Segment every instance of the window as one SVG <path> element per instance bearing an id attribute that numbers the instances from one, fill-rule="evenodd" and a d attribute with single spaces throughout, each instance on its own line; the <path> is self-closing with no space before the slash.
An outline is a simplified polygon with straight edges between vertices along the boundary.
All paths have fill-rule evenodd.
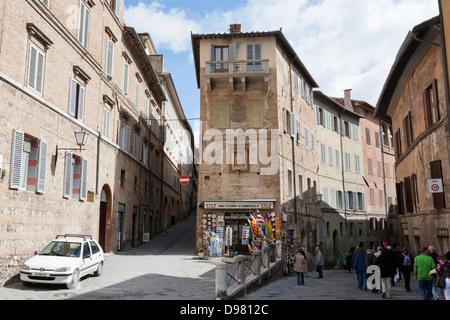
<path id="1" fill-rule="evenodd" d="M 315 135 L 312 131 L 311 134 L 311 152 L 314 153 L 316 152 L 315 145 Z"/>
<path id="2" fill-rule="evenodd" d="M 246 105 L 247 107 L 247 117 L 248 127 L 251 128 L 262 128 L 263 126 L 263 120 L 264 110 L 263 101 L 261 100 L 248 100 Z"/>
<path id="3" fill-rule="evenodd" d="M 89 25 L 90 13 L 88 9 L 84 3 L 80 0 L 80 13 L 79 20 L 78 37 L 78 41 L 81 43 L 84 48 L 88 48 L 88 41 Z"/>
<path id="4" fill-rule="evenodd" d="M 412 121 L 411 112 L 408 112 L 408 115 L 405 117 L 403 122 L 405 135 L 406 148 L 410 147 L 412 144 L 414 137 L 413 139 L 413 134 Z"/>
<path id="5" fill-rule="evenodd" d="M 378 160 L 377 163 L 377 175 L 378 177 L 382 177 L 382 170 L 381 161 Z"/>
<path id="6" fill-rule="evenodd" d="M 359 173 L 360 171 L 360 160 L 359 155 L 355 155 L 355 172 Z"/>
<path id="7" fill-rule="evenodd" d="M 120 15 L 120 0 L 107 0 L 111 8 L 117 17 L 121 16 Z"/>
<path id="8" fill-rule="evenodd" d="M 366 142 L 369 146 L 371 143 L 370 129 L 368 128 L 365 129 L 366 135 Z"/>
<path id="9" fill-rule="evenodd" d="M 70 152 L 66 152 L 65 161 L 64 186 L 64 198 L 73 199 L 86 200 L 87 190 L 87 167 L 88 163 L 87 159 L 80 157 L 75 155 Z"/>
<path id="10" fill-rule="evenodd" d="M 336 167 L 339 168 L 340 168 L 340 152 L 339 150 L 335 150 L 336 160 Z"/>
<path id="11" fill-rule="evenodd" d="M 138 111 L 140 110 L 140 88 L 139 81 L 136 81 L 135 90 L 135 106 Z"/>
<path id="12" fill-rule="evenodd" d="M 106 52 L 105 67 L 105 71 L 106 75 L 112 78 L 113 74 L 113 70 L 114 50 L 114 42 L 110 40 L 107 40 L 106 43 Z"/>
<path id="13" fill-rule="evenodd" d="M 247 44 L 247 59 L 245 60 L 260 60 L 262 59 L 261 50 L 261 44 Z M 262 63 L 260 62 L 247 62 L 246 71 L 249 72 L 261 72 L 262 70 Z"/>
<path id="14" fill-rule="evenodd" d="M 125 60 L 123 63 L 122 86 L 122 90 L 125 95 L 129 94 L 128 93 L 129 85 L 129 65 Z"/>
<path id="15" fill-rule="evenodd" d="M 121 188 L 125 188 L 125 178 L 126 172 L 125 170 L 121 170 L 120 179 L 120 186 Z"/>
<path id="16" fill-rule="evenodd" d="M 79 120 L 83 121 L 83 117 L 85 101 L 85 87 L 75 80 L 76 79 L 71 78 L 70 83 L 69 106 L 69 114 Z"/>
<path id="17" fill-rule="evenodd" d="M 306 149 L 309 149 L 309 131 L 308 127 L 305 126 L 305 145 Z"/>
<path id="18" fill-rule="evenodd" d="M 144 108 L 144 118 L 146 123 L 148 124 L 150 108 L 150 101 L 149 97 L 146 97 L 145 100 L 144 105 L 145 103 Z"/>
<path id="19" fill-rule="evenodd" d="M 395 135 L 395 146 L 396 154 L 397 158 L 401 157 L 402 153 L 401 136 L 400 130 L 399 128 Z"/>
<path id="20" fill-rule="evenodd" d="M 294 70 L 294 87 L 297 92 L 299 88 L 299 81 L 298 72 L 295 68 Z"/>
<path id="21" fill-rule="evenodd" d="M 380 146 L 380 136 L 379 132 L 376 131 L 375 134 L 375 143 L 377 148 L 381 147 Z"/>
<path id="22" fill-rule="evenodd" d="M 442 167 L 441 160 L 438 160 L 430 162 L 430 171 L 431 179 L 441 179 L 443 178 L 442 171 Z M 433 193 L 433 204 L 435 209 L 441 209 L 446 207 L 445 202 L 445 193 L 443 192 L 441 193 Z"/>
<path id="23" fill-rule="evenodd" d="M 125 123 L 121 120 L 119 118 L 118 129 L 118 142 L 117 142 L 120 148 L 127 151 L 131 151 L 130 150 L 131 128 Z"/>
<path id="24" fill-rule="evenodd" d="M 37 138 L 31 136 L 19 130 L 14 130 L 13 133 L 11 162 L 10 185 L 10 189 L 19 189 L 33 191 L 42 194 L 45 192 L 46 169 L 47 151 L 47 143 Z"/>
<path id="25" fill-rule="evenodd" d="M 296 122 L 296 128 L 297 128 L 296 132 L 297 140 L 297 144 L 301 144 L 301 129 L 300 120 L 297 119 Z"/>
<path id="26" fill-rule="evenodd" d="M 299 199 L 302 200 L 303 200 L 303 182 L 302 175 L 298 175 L 299 181 L 298 179 L 299 183 Z"/>
<path id="27" fill-rule="evenodd" d="M 229 118 L 230 110 L 229 101 L 215 101 L 213 104 L 213 127 L 219 129 L 226 129 L 230 127 L 229 120 L 230 122 Z"/>
<path id="28" fill-rule="evenodd" d="M 334 162 L 333 164 L 333 151 L 332 147 L 328 147 L 329 163 L 330 166 L 333 166 Z"/>
<path id="29" fill-rule="evenodd" d="M 428 127 L 440 120 L 437 85 L 437 80 L 435 79 L 432 84 L 429 85 L 423 94 L 424 96 L 424 110 L 426 127 Z"/>
<path id="30" fill-rule="evenodd" d="M 44 67 L 45 59 L 45 54 L 33 44 L 30 45 L 28 68 L 27 86 L 32 89 L 37 93 L 42 94 L 43 90 Z"/>
<path id="31" fill-rule="evenodd" d="M 352 170 L 351 169 L 351 165 L 350 161 L 352 160 L 350 160 L 351 156 L 350 158 L 350 153 L 347 153 L 346 151 L 345 156 L 345 169 L 348 171 Z"/>
<path id="32" fill-rule="evenodd" d="M 353 129 L 353 131 L 352 135 L 354 140 L 358 141 L 359 137 L 358 130 L 359 132 L 359 126 L 354 124 L 350 124 Z"/>
<path id="33" fill-rule="evenodd" d="M 291 137 L 295 137 L 296 135 L 296 117 L 294 113 L 292 111 L 290 114 L 290 133 Z"/>
<path id="34" fill-rule="evenodd" d="M 287 172 L 287 188 L 288 186 L 287 195 L 288 197 L 292 197 L 293 195 L 293 187 L 292 174 L 292 170 L 288 169 Z"/>
<path id="35" fill-rule="evenodd" d="M 323 144 L 321 144 L 321 161 L 322 163 L 326 163 L 326 158 L 325 145 Z"/>
<path id="36" fill-rule="evenodd" d="M 133 154 L 136 159 L 141 160 L 141 139 L 135 132 L 134 137 Z"/>
<path id="37" fill-rule="evenodd" d="M 109 139 L 110 118 L 110 110 L 106 108 L 104 108 L 103 120 L 102 135 L 104 137 Z"/>
<path id="38" fill-rule="evenodd" d="M 373 175 L 373 162 L 371 158 L 368 158 L 368 173 L 369 175 Z"/>

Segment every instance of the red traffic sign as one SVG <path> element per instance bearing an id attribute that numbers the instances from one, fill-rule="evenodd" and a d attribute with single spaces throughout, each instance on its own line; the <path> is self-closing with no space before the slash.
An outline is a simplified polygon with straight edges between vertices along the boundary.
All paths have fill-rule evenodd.
<path id="1" fill-rule="evenodd" d="M 184 175 L 180 177 L 180 182 L 182 185 L 186 185 L 189 184 L 190 180 L 188 176 L 186 175 Z"/>

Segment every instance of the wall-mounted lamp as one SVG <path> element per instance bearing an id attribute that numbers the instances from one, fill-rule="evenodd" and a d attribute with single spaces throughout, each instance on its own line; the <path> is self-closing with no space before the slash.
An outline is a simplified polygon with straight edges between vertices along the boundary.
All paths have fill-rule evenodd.
<path id="1" fill-rule="evenodd" d="M 79 150 L 79 151 L 84 150 L 86 149 L 82 149 L 82 147 L 86 145 L 89 134 L 88 133 L 84 131 L 79 131 L 81 132 L 74 132 L 75 136 L 76 143 L 80 148 L 59 148 L 57 144 L 56 148 L 55 163 L 56 164 L 58 156 L 58 151 L 61 150 Z"/>

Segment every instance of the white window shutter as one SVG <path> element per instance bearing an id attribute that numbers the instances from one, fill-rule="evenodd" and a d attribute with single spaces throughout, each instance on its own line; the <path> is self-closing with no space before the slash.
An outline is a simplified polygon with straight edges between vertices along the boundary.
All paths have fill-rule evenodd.
<path id="1" fill-rule="evenodd" d="M 69 103 L 69 113 L 71 116 L 75 116 L 76 112 L 76 106 L 77 88 L 77 83 L 72 77 L 70 80 L 70 84 Z"/>
<path id="2" fill-rule="evenodd" d="M 87 168 L 88 160 L 82 157 L 81 181 L 80 182 L 80 196 L 79 194 L 80 200 L 86 200 L 87 196 Z"/>
<path id="3" fill-rule="evenodd" d="M 123 147 L 122 144 L 122 137 L 123 133 L 122 126 L 122 122 L 119 118 L 118 123 L 118 130 L 117 143 L 121 148 Z"/>
<path id="4" fill-rule="evenodd" d="M 296 122 L 296 127 L 297 143 L 300 144 L 301 144 L 301 131 L 300 120 L 297 119 Z"/>
<path id="5" fill-rule="evenodd" d="M 294 113 L 292 111 L 290 114 L 290 119 L 291 123 L 290 132 L 291 137 L 295 137 L 296 121 L 296 117 Z"/>
<path id="6" fill-rule="evenodd" d="M 109 139 L 109 135 L 110 119 L 110 111 L 106 109 L 104 109 L 103 121 L 103 125 L 102 134 L 103 136 Z"/>
<path id="7" fill-rule="evenodd" d="M 39 147 L 38 164 L 37 177 L 36 188 L 36 192 L 42 194 L 45 192 L 46 173 L 46 169 L 47 151 L 48 145 L 45 141 L 39 140 Z"/>
<path id="8" fill-rule="evenodd" d="M 140 88 L 139 83 L 140 82 L 136 81 L 135 98 L 135 105 L 137 110 L 139 111 L 140 109 Z"/>
<path id="9" fill-rule="evenodd" d="M 22 180 L 21 175 L 23 174 L 21 169 L 22 165 L 22 158 L 24 139 L 24 132 L 17 130 L 13 130 L 12 153 L 11 158 L 10 189 L 19 189 L 21 180 Z"/>
<path id="10" fill-rule="evenodd" d="M 36 88 L 35 88 L 37 92 L 42 93 L 44 66 L 44 54 L 38 51 L 37 61 L 36 72 Z"/>
<path id="11" fill-rule="evenodd" d="M 129 65 L 125 62 L 124 61 L 123 68 L 123 76 L 122 83 L 123 87 L 122 89 L 125 94 L 128 94 L 128 89 L 129 71 Z"/>
<path id="12" fill-rule="evenodd" d="M 114 48 L 114 44 L 111 40 L 107 40 L 106 45 L 106 62 L 105 71 L 106 75 L 112 77 L 113 73 L 113 66 Z"/>
<path id="13" fill-rule="evenodd" d="M 37 53 L 37 49 L 32 46 L 30 46 L 29 58 L 28 71 L 28 86 L 31 88 L 35 89 L 36 75 L 36 71 Z"/>
<path id="14" fill-rule="evenodd" d="M 83 121 L 84 108 L 85 100 L 85 89 L 83 86 L 79 86 L 78 105 L 78 113 L 77 115 L 79 120 Z"/>
<path id="15" fill-rule="evenodd" d="M 88 43 L 89 27 L 90 13 L 86 7 L 85 19 L 84 24 L 84 40 L 83 44 L 86 49 L 88 47 Z"/>
<path id="16" fill-rule="evenodd" d="M 229 60 L 232 61 L 236 60 L 236 43 L 231 43 L 229 46 Z"/>
<path id="17" fill-rule="evenodd" d="M 288 114 L 287 108 L 284 108 L 284 132 L 287 133 L 288 125 L 288 120 L 289 122 L 288 118 L 289 112 Z"/>
<path id="18" fill-rule="evenodd" d="M 65 159 L 65 163 L 64 184 L 64 193 L 63 197 L 66 198 L 70 198 L 72 197 L 72 193 L 73 173 L 73 166 L 72 164 L 73 160 L 72 153 L 70 152 L 66 152 Z"/>
<path id="19" fill-rule="evenodd" d="M 120 17 L 120 0 L 116 0 L 115 5 L 115 15 L 118 17 Z"/>

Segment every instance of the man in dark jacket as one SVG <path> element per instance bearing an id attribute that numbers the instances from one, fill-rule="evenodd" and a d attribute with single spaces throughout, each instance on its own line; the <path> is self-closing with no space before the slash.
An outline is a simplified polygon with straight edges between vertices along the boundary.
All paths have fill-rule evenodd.
<path id="1" fill-rule="evenodd" d="M 367 290 L 367 286 L 366 283 L 367 279 L 366 274 L 366 265 L 365 261 L 366 255 L 361 247 L 359 250 L 359 254 L 356 255 L 354 260 L 353 267 L 353 268 L 357 274 L 358 278 L 358 288 L 363 290 Z"/>
<path id="2" fill-rule="evenodd" d="M 414 261 L 412 256 L 411 256 L 407 250 L 403 250 L 405 251 L 399 255 L 397 265 L 399 265 L 400 270 L 403 275 L 403 276 L 405 283 L 405 289 L 410 292 L 410 285 L 411 273 L 413 270 Z"/>
<path id="3" fill-rule="evenodd" d="M 388 246 L 387 248 L 383 248 L 381 255 L 377 258 L 377 264 L 380 268 L 380 272 L 382 289 L 382 297 L 387 299 L 391 299 L 391 285 L 392 287 L 391 279 L 395 276 L 396 270 L 396 264 L 395 257 L 392 251 L 392 247 Z"/>

